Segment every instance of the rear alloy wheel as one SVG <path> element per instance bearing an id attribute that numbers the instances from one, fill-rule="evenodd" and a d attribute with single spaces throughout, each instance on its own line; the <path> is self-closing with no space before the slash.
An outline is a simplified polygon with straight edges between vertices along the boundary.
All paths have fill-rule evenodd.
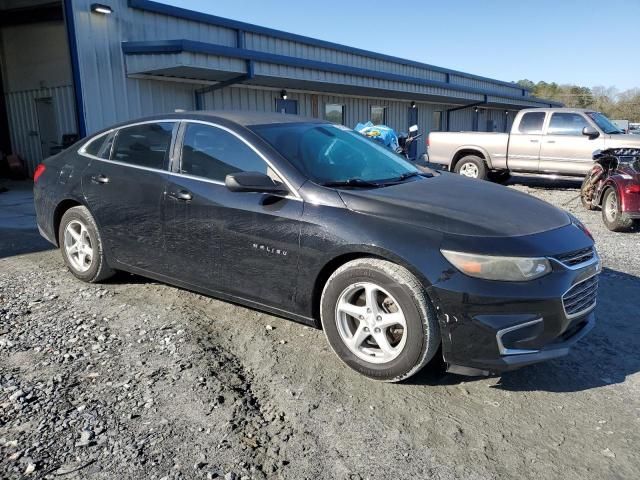
<path id="1" fill-rule="evenodd" d="M 474 155 L 468 155 L 458 161 L 455 166 L 454 171 L 459 174 L 470 178 L 485 179 L 487 178 L 487 167 L 483 159 Z"/>
<path id="2" fill-rule="evenodd" d="M 440 336 L 435 313 L 421 284 L 411 273 L 402 267 L 384 260 L 366 258 L 352 261 L 338 268 L 326 283 L 321 300 L 321 313 L 322 325 L 330 345 L 339 358 L 350 367 L 362 374 L 374 379 L 392 382 L 401 381 L 416 373 L 433 358 L 440 344 Z"/>
<path id="3" fill-rule="evenodd" d="M 112 276 L 114 272 L 107 264 L 99 232 L 94 220 L 87 208 L 83 206 L 77 206 L 66 211 L 61 220 L 59 228 L 59 245 L 65 262 L 72 273 L 78 278 L 86 282 L 98 282 Z"/>
<path id="4" fill-rule="evenodd" d="M 602 216 L 604 224 L 610 231 L 621 232 L 629 231 L 633 226 L 633 219 L 626 214 L 620 211 L 616 189 L 610 188 L 605 192 L 602 204 Z"/>

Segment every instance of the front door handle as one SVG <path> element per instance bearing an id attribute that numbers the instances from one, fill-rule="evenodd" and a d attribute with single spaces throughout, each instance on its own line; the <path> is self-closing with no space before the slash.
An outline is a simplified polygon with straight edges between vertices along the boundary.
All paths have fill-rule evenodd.
<path id="1" fill-rule="evenodd" d="M 172 192 L 168 193 L 168 196 L 177 200 L 188 201 L 192 200 L 192 194 L 189 192 L 185 190 L 181 190 L 177 192 Z"/>
<path id="2" fill-rule="evenodd" d="M 533 143 L 537 143 L 540 141 L 536 139 L 530 139 L 530 142 Z"/>
<path id="3" fill-rule="evenodd" d="M 104 184 L 109 183 L 109 178 L 106 176 L 102 174 L 97 174 L 99 175 L 92 176 L 91 179 L 93 183 L 100 184 Z"/>
<path id="4" fill-rule="evenodd" d="M 552 144 L 556 143 L 555 140 L 551 140 L 547 141 L 548 144 Z"/>

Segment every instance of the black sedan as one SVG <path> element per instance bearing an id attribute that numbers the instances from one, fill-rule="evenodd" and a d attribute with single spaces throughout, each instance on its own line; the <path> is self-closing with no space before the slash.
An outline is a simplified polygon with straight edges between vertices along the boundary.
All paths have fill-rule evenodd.
<path id="1" fill-rule="evenodd" d="M 347 128 L 318 120 L 278 114 L 202 112 L 164 115 L 118 125 L 82 141 L 41 164 L 34 175 L 37 219 L 41 234 L 59 247 L 70 272 L 85 282 L 100 282 L 120 269 L 276 314 L 323 329 L 333 350 L 349 367 L 378 380 L 398 381 L 413 375 L 437 355 L 442 355 L 450 371 L 469 374 L 502 371 L 561 356 L 593 327 L 600 262 L 589 232 L 569 214 L 532 197 L 504 187 L 451 174 L 419 169 L 398 155 Z"/>

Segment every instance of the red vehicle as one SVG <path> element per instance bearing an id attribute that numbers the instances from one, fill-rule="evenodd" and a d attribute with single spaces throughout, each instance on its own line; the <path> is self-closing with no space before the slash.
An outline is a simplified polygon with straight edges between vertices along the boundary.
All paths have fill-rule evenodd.
<path id="1" fill-rule="evenodd" d="M 628 231 L 640 224 L 640 149 L 634 148 L 614 148 L 595 152 L 593 158 L 596 163 L 584 180 L 581 189 L 581 199 L 584 206 L 591 211 L 601 207 L 603 221 L 610 230 L 619 232 Z"/>

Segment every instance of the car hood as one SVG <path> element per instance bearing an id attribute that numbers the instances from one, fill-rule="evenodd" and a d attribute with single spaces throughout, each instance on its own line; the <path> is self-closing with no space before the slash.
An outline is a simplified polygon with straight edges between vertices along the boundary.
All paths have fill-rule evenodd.
<path id="1" fill-rule="evenodd" d="M 484 181 L 466 178 L 455 174 L 444 173 L 430 178 L 424 178 L 382 188 L 366 190 L 339 190 L 340 194 L 347 207 L 354 211 L 413 224 L 451 234 L 472 236 L 499 237 L 531 235 L 559 228 L 570 224 L 570 218 L 565 212 L 545 202 L 528 195 L 503 186 Z"/>
<path id="2" fill-rule="evenodd" d="M 607 148 L 620 147 L 632 147 L 636 148 L 640 147 L 640 135 L 630 134 L 618 134 L 614 135 L 606 135 L 606 144 Z"/>

